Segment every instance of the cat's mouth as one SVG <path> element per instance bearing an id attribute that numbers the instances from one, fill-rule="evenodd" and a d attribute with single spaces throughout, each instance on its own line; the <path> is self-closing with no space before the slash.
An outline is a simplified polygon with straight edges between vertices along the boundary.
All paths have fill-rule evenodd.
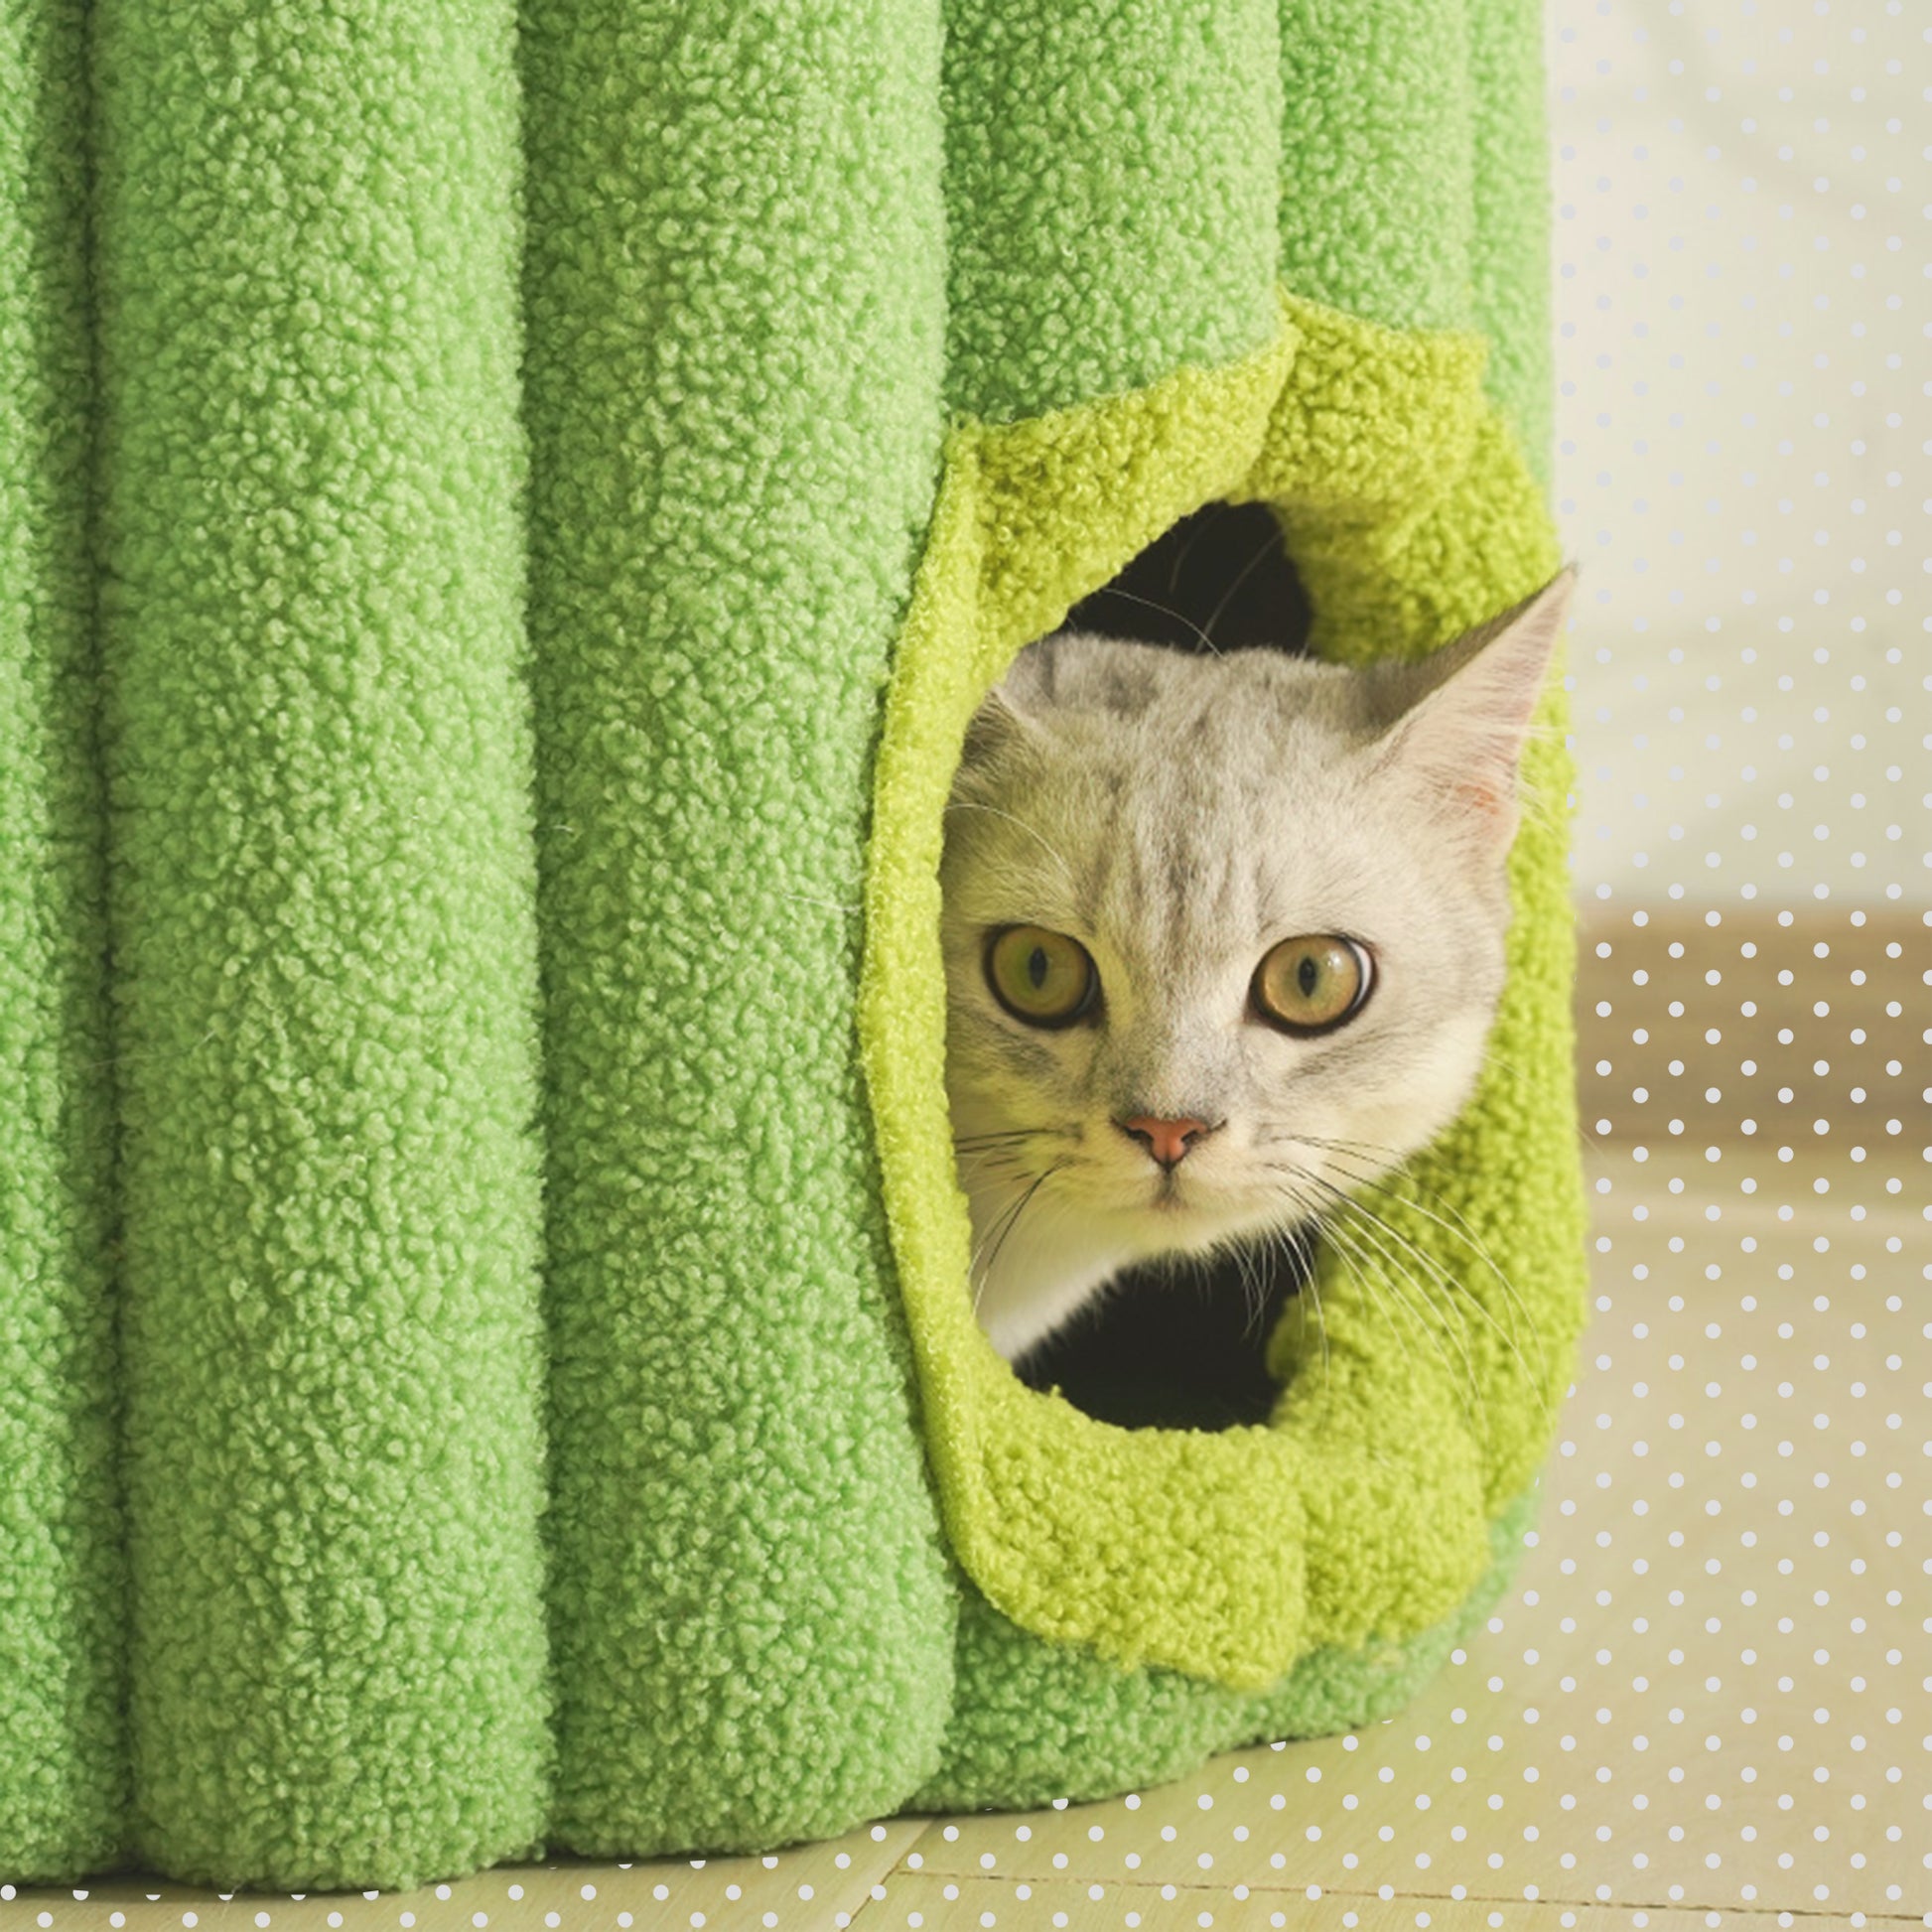
<path id="1" fill-rule="evenodd" d="M 1241 1190 L 1230 1190 L 1219 1177 L 1169 1173 L 1132 1186 L 1128 1201 L 1159 1234 L 1152 1237 L 1160 1244 L 1188 1248 L 1215 1240 L 1251 1222 L 1259 1210 L 1266 1219 L 1276 1204 L 1251 1202 Z"/>
<path id="2" fill-rule="evenodd" d="M 1173 1172 L 1161 1173 L 1153 1182 L 1151 1206 L 1155 1212 L 1171 1217 L 1192 1212 L 1196 1204 L 1190 1192 L 1184 1188 L 1179 1173 Z"/>
<path id="3" fill-rule="evenodd" d="M 1189 1213 L 1212 1214 L 1231 1204 L 1230 1193 L 1240 1191 L 1240 1159 L 1230 1163 L 1219 1148 L 1197 1151 L 1178 1161 L 1161 1162 L 1117 1148 L 1094 1149 L 1100 1158 L 1093 1163 L 1102 1195 L 1110 1211 L 1155 1211 L 1165 1219 Z"/>

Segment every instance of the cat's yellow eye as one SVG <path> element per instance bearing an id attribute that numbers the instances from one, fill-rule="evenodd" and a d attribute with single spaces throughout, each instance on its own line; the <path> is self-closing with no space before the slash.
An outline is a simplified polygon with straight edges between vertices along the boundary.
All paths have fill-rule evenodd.
<path id="1" fill-rule="evenodd" d="M 1299 935 L 1276 944 L 1264 957 L 1254 976 L 1252 996 L 1259 1015 L 1285 1032 L 1305 1035 L 1318 1034 L 1343 1024 L 1361 1010 L 1371 990 L 1373 974 L 1371 956 L 1358 942 L 1337 934 Z"/>
<path id="2" fill-rule="evenodd" d="M 1098 974 L 1090 955 L 1075 939 L 1037 926 L 1020 925 L 994 933 L 986 953 L 986 977 L 996 999 L 1012 1016 L 1035 1027 L 1055 1028 L 1073 1024 L 1089 1010 L 1098 987 Z"/>

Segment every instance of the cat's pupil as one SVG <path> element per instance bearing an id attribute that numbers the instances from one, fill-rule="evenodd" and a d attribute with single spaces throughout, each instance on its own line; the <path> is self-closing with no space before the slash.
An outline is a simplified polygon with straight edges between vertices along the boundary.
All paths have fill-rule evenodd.
<path id="1" fill-rule="evenodd" d="M 1028 974 L 1033 987 L 1036 992 L 1042 988 L 1048 973 L 1048 961 L 1043 947 L 1035 946 L 1029 955 L 1028 964 Z"/>
<path id="2" fill-rule="evenodd" d="M 1312 998 L 1321 974 L 1319 966 L 1313 955 L 1304 955 L 1297 969 L 1297 977 L 1300 990 L 1304 998 Z"/>

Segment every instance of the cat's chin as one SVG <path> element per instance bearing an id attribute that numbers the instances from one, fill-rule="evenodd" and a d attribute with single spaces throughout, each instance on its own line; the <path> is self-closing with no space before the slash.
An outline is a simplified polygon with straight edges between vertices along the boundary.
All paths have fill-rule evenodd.
<path id="1" fill-rule="evenodd" d="M 1234 1245 L 1289 1231 L 1294 1224 L 1275 1204 L 1270 1210 L 1239 1210 L 1207 1203 L 1177 1187 L 1164 1186 L 1151 1204 L 1143 1192 L 1128 1207 L 1088 1213 L 1066 1212 L 1036 1225 L 1022 1224 L 1009 1230 L 976 1293 L 977 1320 L 998 1352 L 1015 1363 L 1086 1310 L 1115 1278 L 1142 1264 L 1184 1257 L 1203 1258 Z M 984 1237 L 976 1225 L 976 1247 Z"/>

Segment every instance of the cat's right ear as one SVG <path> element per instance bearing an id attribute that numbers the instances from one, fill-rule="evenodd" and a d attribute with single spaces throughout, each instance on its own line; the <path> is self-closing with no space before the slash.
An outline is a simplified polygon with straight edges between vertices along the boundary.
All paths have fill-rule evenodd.
<path id="1" fill-rule="evenodd" d="M 1391 755 L 1433 787 L 1462 823 L 1506 841 L 1515 829 L 1518 763 L 1564 625 L 1577 575 L 1573 565 L 1528 600 L 1445 647 L 1432 658 L 1399 674 L 1390 687 L 1405 707 L 1385 741 Z"/>

